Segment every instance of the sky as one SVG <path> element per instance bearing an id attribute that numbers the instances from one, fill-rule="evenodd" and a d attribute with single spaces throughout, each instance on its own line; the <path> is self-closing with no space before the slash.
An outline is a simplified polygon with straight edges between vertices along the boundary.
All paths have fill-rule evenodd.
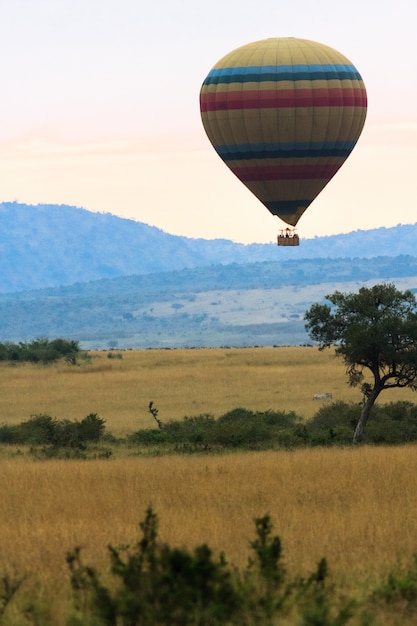
<path id="1" fill-rule="evenodd" d="M 314 40 L 336 48 L 353 62 L 364 79 L 368 95 L 368 116 L 361 136 L 351 156 L 302 217 L 297 228 L 301 237 L 313 237 L 417 222 L 417 58 L 415 42 L 417 35 L 417 2 L 413 0 L 284 0 L 0 0 L 0 120 L 0 202 L 16 201 L 31 204 L 66 204 L 100 212 L 107 212 L 155 226 L 167 232 L 188 237 L 222 238 L 244 243 L 274 241 L 282 222 L 265 208 L 222 163 L 205 134 L 200 118 L 199 95 L 202 82 L 213 65 L 228 52 L 249 42 L 272 37 L 292 36 Z"/>

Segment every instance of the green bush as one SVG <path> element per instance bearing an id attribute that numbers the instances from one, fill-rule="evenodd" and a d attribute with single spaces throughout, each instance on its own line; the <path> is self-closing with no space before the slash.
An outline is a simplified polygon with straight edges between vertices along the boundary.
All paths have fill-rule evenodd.
<path id="1" fill-rule="evenodd" d="M 134 445 L 152 446 L 161 444 L 167 442 L 166 432 L 158 429 L 143 429 L 145 430 L 140 430 L 134 433 L 128 437 L 128 441 Z"/>
<path id="2" fill-rule="evenodd" d="M 399 401 L 375 406 L 372 413 L 367 426 L 366 438 L 366 442 L 378 444 L 388 444 L 392 445 L 417 441 L 417 406 L 408 401 Z"/>
<path id="3" fill-rule="evenodd" d="M 274 411 L 256 412 L 240 407 L 235 408 L 216 419 L 211 414 L 204 414 L 179 420 L 161 423 L 161 429 L 137 431 L 127 439 L 131 444 L 142 446 L 164 446 L 168 449 L 180 452 L 192 452 L 231 449 L 256 450 L 285 448 L 290 449 L 309 446 L 318 446 L 351 445 L 354 431 L 360 410 L 359 404 L 337 401 L 321 407 L 310 420 L 305 421 L 294 412 Z M 386 444 L 393 445 L 417 441 L 417 405 L 402 401 L 383 405 L 375 405 L 367 427 L 366 444 Z"/>
<path id="4" fill-rule="evenodd" d="M 98 443 L 102 438 L 104 434 L 105 428 L 105 420 L 101 418 L 95 413 L 91 413 L 83 418 L 80 422 L 76 422 L 78 434 L 78 440 Z"/>
<path id="5" fill-rule="evenodd" d="M 393 445 L 417 441 L 417 406 L 409 402 L 399 401 L 380 405 L 378 403 L 374 406 L 367 425 L 367 429 L 364 441 L 369 444 L 386 444 Z M 322 407 L 318 411 L 306 424 L 307 433 L 311 445 L 351 445 L 353 434 L 360 411 L 360 405 L 338 401 Z"/>
<path id="6" fill-rule="evenodd" d="M 176 450 L 187 451 L 195 451 L 213 449 L 233 449 L 237 448 L 248 449 L 268 449 L 274 447 L 291 447 L 305 443 L 306 437 L 305 429 L 301 426 L 301 419 L 295 413 L 275 412 L 271 411 L 255 413 L 243 408 L 237 408 L 215 419 L 210 413 L 192 417 L 186 417 L 180 421 L 171 421 L 164 424 L 162 430 L 139 430 L 129 438 L 130 442 L 138 445 L 157 444 L 172 445 Z"/>
<path id="7" fill-rule="evenodd" d="M 212 434 L 215 424 L 215 418 L 209 414 L 203 414 L 195 417 L 186 417 L 181 421 L 172 421 L 165 424 L 163 430 L 167 440 L 171 443 L 177 443 L 206 444 L 212 441 Z"/>
<path id="8" fill-rule="evenodd" d="M 110 572 L 115 580 L 104 584 L 103 577 L 94 568 L 83 563 L 80 548 L 76 548 L 66 556 L 70 570 L 75 610 L 70 622 L 74 626 L 88 625 L 103 626 L 241 626 L 253 624 L 265 626 L 280 622 L 274 621 L 295 611 L 298 624 L 328 626 L 343 626 L 354 613 L 354 603 L 342 601 L 326 583 L 328 573 L 326 560 L 322 559 L 313 573 L 306 578 L 288 576 L 282 560 L 282 551 L 280 538 L 272 535 L 272 526 L 269 515 L 255 520 L 257 538 L 250 544 L 253 554 L 244 570 L 229 566 L 224 555 L 215 557 L 208 545 L 202 545 L 191 551 L 181 548 L 173 548 L 158 541 L 158 522 L 156 515 L 150 507 L 141 525 L 142 537 L 133 548 L 109 546 Z"/>
<path id="9" fill-rule="evenodd" d="M 48 444 L 54 444 L 57 438 L 57 434 L 60 427 L 59 422 L 54 418 L 45 414 L 33 415 L 29 420 L 28 420 L 20 424 L 20 429 L 18 426 L 18 431 L 20 438 L 19 443 L 24 443 L 33 445 Z"/>
<path id="10" fill-rule="evenodd" d="M 377 602 L 381 600 L 390 605 L 397 605 L 406 602 L 408 606 L 417 609 L 417 555 L 414 555 L 412 566 L 407 571 L 400 574 L 390 573 L 386 581 L 375 590 L 371 598 L 372 601 Z"/>
<path id="11" fill-rule="evenodd" d="M 354 430 L 360 409 L 356 404 L 337 401 L 320 408 L 317 412 L 306 424 L 307 433 L 311 445 L 347 445 L 351 444 Z"/>
<path id="12" fill-rule="evenodd" d="M 20 443 L 18 435 L 18 427 L 14 425 L 2 424 L 4 425 L 0 425 L 0 443 L 5 444 L 15 444 Z"/>
<path id="13" fill-rule="evenodd" d="M 292 441 L 297 438 L 297 431 L 296 426 L 302 420 L 293 412 L 272 411 L 260 412 L 254 412 L 241 408 L 237 408 L 219 417 L 216 423 L 214 434 L 216 442 L 228 447 L 243 447 L 249 449 L 262 449 L 276 446 L 285 447 Z"/>
<path id="14" fill-rule="evenodd" d="M 45 414 L 34 415 L 28 420 L 17 425 L 4 425 L 0 426 L 0 443 L 15 444 L 25 444 L 33 446 L 45 445 L 57 448 L 61 447 L 84 448 L 86 444 L 90 442 L 95 443 L 99 442 L 103 437 L 105 428 L 105 420 L 101 419 L 97 414 L 91 413 L 80 421 L 60 420 L 60 421 Z"/>
<path id="15" fill-rule="evenodd" d="M 20 342 L 18 344 L 10 343 L 0 343 L 0 361 L 25 362 L 44 364 L 51 363 L 63 358 L 68 363 L 75 365 L 80 354 L 79 342 L 77 341 L 58 338 L 53 340 L 49 340 L 45 338 L 39 338 L 28 343 Z"/>

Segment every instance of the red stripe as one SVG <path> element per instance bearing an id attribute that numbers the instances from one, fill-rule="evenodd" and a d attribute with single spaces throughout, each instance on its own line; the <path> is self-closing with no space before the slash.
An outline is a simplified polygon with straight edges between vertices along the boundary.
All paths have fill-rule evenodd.
<path id="1" fill-rule="evenodd" d="M 247 182 L 271 180 L 301 180 L 324 179 L 329 180 L 338 170 L 341 166 L 340 164 L 318 165 L 283 165 L 261 166 L 252 166 L 231 168 L 235 175 L 243 182 Z"/>
<path id="2" fill-rule="evenodd" d="M 364 88 L 350 88 L 318 89 L 283 89 L 261 91 L 257 90 L 247 90 L 223 92 L 212 92 L 201 94 L 201 112 L 224 110 L 268 108 L 275 108 L 337 106 L 366 106 L 366 94 Z"/>

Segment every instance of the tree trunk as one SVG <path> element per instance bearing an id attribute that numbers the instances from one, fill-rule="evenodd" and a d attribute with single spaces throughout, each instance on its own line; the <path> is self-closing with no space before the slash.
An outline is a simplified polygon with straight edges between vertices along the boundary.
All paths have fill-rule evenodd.
<path id="1" fill-rule="evenodd" d="M 372 408 L 375 402 L 383 387 L 374 387 L 370 392 L 365 401 L 362 408 L 361 414 L 356 427 L 353 437 L 353 443 L 359 443 L 362 441 L 366 425 Z"/>

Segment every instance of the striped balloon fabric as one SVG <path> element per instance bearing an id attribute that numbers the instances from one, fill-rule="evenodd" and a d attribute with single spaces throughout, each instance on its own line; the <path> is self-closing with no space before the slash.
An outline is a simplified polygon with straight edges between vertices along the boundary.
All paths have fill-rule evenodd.
<path id="1" fill-rule="evenodd" d="M 216 151 L 234 173 L 272 213 L 294 227 L 303 213 L 338 170 L 352 150 L 360 135 L 366 118 L 367 98 L 364 83 L 359 73 L 348 59 L 332 48 L 312 41 L 294 38 L 276 38 L 255 42 L 236 49 L 220 60 L 209 73 L 202 86 L 200 96 L 200 107 L 204 128 Z"/>

